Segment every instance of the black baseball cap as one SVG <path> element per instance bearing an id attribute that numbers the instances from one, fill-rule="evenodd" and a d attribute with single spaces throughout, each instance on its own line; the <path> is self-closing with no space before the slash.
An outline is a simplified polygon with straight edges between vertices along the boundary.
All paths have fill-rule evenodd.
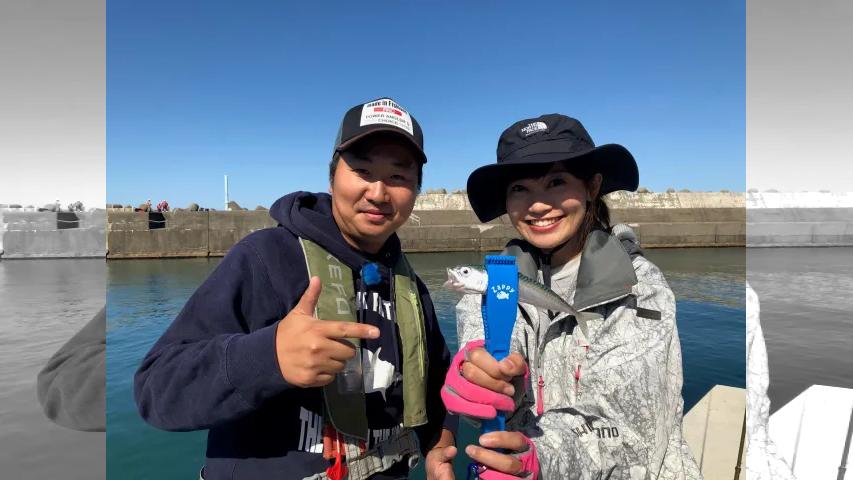
<path id="1" fill-rule="evenodd" d="M 372 134 L 379 132 L 389 132 L 398 134 L 407 139 L 413 146 L 421 163 L 426 163 L 427 159 L 423 149 L 423 134 L 420 126 L 413 116 L 408 113 L 399 103 L 389 98 L 381 98 L 357 105 L 348 110 L 344 116 L 336 138 L 333 154 L 343 152 L 359 141 Z"/>
<path id="2" fill-rule="evenodd" d="M 481 221 L 488 222 L 506 213 L 506 189 L 509 183 L 518 178 L 523 178 L 525 165 L 570 161 L 586 171 L 591 170 L 602 174 L 603 178 L 600 195 L 619 190 L 636 190 L 639 180 L 638 167 L 632 155 L 625 147 L 615 144 L 596 146 L 579 120 L 559 114 L 547 114 L 535 118 L 518 121 L 505 130 L 500 137 L 497 148 L 497 163 L 477 168 L 469 177 L 467 183 L 468 198 L 474 211 Z"/>

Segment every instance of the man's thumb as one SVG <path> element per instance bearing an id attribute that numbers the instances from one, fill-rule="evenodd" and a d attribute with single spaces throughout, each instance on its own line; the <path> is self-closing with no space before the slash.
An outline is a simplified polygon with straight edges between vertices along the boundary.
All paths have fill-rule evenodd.
<path id="1" fill-rule="evenodd" d="M 454 446 L 450 446 L 443 449 L 443 460 L 446 462 L 453 460 L 457 453 L 457 448 Z"/>
<path id="2" fill-rule="evenodd" d="M 427 476 L 428 480 L 454 480 L 455 478 L 452 465 L 452 461 L 458 451 L 455 446 L 450 446 L 446 447 L 438 447 L 429 454 L 433 458 L 432 462 L 427 462 Z"/>
<path id="3" fill-rule="evenodd" d="M 315 276 L 310 278 L 308 286 L 294 309 L 299 311 L 304 314 L 313 316 L 315 312 L 315 308 L 322 288 L 320 278 Z"/>
<path id="4" fill-rule="evenodd" d="M 437 452 L 436 459 L 440 463 L 446 463 L 451 462 L 456 455 L 457 451 L 456 446 L 449 446 L 445 447 L 439 447 Z"/>

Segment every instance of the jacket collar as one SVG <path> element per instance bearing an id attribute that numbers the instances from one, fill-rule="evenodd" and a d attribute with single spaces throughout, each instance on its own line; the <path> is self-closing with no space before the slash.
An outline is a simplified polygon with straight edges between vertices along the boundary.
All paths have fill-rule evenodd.
<path id="1" fill-rule="evenodd" d="M 601 230 L 594 230 L 589 234 L 581 256 L 574 299 L 575 307 L 580 310 L 594 306 L 630 294 L 638 281 L 631 259 L 620 241 L 616 237 Z"/>
<path id="2" fill-rule="evenodd" d="M 593 230 L 588 236 L 581 255 L 574 299 L 574 308 L 581 310 L 604 303 L 630 294 L 634 285 L 638 282 L 630 256 L 618 238 L 602 230 Z M 515 239 L 508 244 L 502 254 L 515 256 L 520 272 L 532 278 L 537 278 L 538 264 L 536 258 L 539 250 L 523 240 Z"/>

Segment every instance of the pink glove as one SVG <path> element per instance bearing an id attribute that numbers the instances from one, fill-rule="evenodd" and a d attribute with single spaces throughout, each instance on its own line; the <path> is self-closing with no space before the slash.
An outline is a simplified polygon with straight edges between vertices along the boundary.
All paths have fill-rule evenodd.
<path id="1" fill-rule="evenodd" d="M 522 462 L 522 473 L 515 475 L 504 473 L 481 466 L 478 471 L 478 478 L 481 480 L 518 480 L 519 478 L 531 480 L 538 480 L 540 469 L 535 446 L 531 440 L 522 434 L 528 446 L 527 450 L 523 452 L 519 452 L 512 454 Z"/>
<path id="2" fill-rule="evenodd" d="M 468 353 L 473 350 L 484 346 L 484 340 L 477 340 L 467 343 L 454 357 L 446 376 L 445 383 L 441 391 L 441 397 L 448 411 L 452 413 L 482 419 L 491 419 L 496 417 L 497 411 L 512 412 L 515 408 L 514 400 L 509 396 L 492 391 L 470 382 L 462 377 L 461 370 L 462 364 L 466 359 Z M 530 374 L 526 370 L 525 379 Z"/>

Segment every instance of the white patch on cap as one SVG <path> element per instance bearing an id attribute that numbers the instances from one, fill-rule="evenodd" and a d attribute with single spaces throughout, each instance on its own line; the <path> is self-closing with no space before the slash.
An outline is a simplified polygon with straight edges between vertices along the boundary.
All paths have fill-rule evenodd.
<path id="1" fill-rule="evenodd" d="M 548 128 L 544 122 L 538 121 L 529 124 L 522 128 L 521 128 L 520 132 L 525 138 L 536 133 L 543 131 L 547 132 Z"/>
<path id="2" fill-rule="evenodd" d="M 400 105 L 389 99 L 382 99 L 364 104 L 361 115 L 360 126 L 376 124 L 385 124 L 394 126 L 404 130 L 414 136 L 411 116 Z"/>

